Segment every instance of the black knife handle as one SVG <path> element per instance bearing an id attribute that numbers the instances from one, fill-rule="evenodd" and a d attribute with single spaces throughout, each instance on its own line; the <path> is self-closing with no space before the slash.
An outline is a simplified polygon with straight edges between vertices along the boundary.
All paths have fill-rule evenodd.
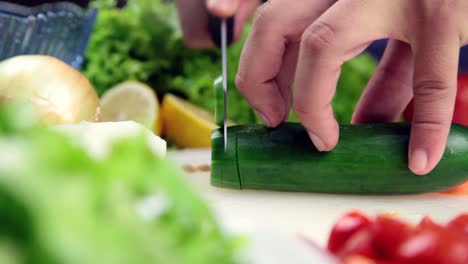
<path id="1" fill-rule="evenodd" d="M 213 41 L 218 48 L 222 47 L 221 46 L 221 25 L 222 19 L 219 17 L 214 15 L 209 12 L 208 11 L 209 25 L 209 29 L 212 41 Z M 234 37 L 234 27 L 235 21 L 234 16 L 227 18 L 227 46 L 228 46 L 233 43 Z M 262 0 L 262 4 L 267 2 L 269 0 Z"/>
<path id="2" fill-rule="evenodd" d="M 209 28 L 212 40 L 219 49 L 221 46 L 221 26 L 222 18 L 216 16 L 210 13 L 209 14 Z M 232 16 L 227 19 L 227 46 L 228 46 L 233 42 L 234 38 L 234 17 Z"/>

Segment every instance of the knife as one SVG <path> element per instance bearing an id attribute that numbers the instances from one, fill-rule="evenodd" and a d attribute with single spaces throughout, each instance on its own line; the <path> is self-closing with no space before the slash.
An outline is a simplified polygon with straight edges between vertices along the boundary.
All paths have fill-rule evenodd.
<path id="1" fill-rule="evenodd" d="M 227 18 L 221 18 L 212 14 L 208 11 L 209 24 L 209 28 L 212 40 L 218 48 L 221 48 L 222 58 L 222 80 L 224 99 L 223 128 L 224 146 L 225 152 L 227 149 L 227 95 L 228 91 L 227 82 L 228 78 L 227 74 L 228 70 L 227 63 L 227 47 L 232 44 L 234 37 L 234 25 L 235 23 L 234 16 Z M 269 0 L 261 0 L 262 4 L 267 2 Z"/>
<path id="2" fill-rule="evenodd" d="M 228 78 L 227 74 L 228 70 L 227 61 L 227 47 L 232 43 L 234 36 L 234 17 L 230 17 L 226 19 L 222 18 L 209 14 L 209 24 L 211 36 L 213 41 L 219 49 L 221 47 L 222 61 L 222 75 L 223 95 L 224 99 L 223 120 L 223 128 L 224 146 L 225 152 L 227 149 L 227 95 L 228 91 L 227 82 Z"/>

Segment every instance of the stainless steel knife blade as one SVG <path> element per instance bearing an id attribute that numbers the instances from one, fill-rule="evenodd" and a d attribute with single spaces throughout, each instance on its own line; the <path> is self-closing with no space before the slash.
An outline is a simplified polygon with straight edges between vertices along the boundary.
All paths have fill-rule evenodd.
<path id="1" fill-rule="evenodd" d="M 223 79 L 224 101 L 224 119 L 223 126 L 224 146 L 225 152 L 227 149 L 227 94 L 228 90 L 227 83 L 227 49 L 227 24 L 226 20 L 223 19 L 221 23 L 221 40 L 222 62 L 222 73 Z"/>

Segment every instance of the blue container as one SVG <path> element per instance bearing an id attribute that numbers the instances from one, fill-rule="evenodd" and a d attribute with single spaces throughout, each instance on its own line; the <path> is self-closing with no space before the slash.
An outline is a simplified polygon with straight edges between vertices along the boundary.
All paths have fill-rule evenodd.
<path id="1" fill-rule="evenodd" d="M 97 10 L 92 8 L 86 9 L 71 3 L 64 3 L 44 4 L 32 7 L 28 7 L 6 2 L 0 1 L 0 28 L 2 32 L 0 35 L 0 60 L 7 59 L 18 55 L 33 54 L 48 55 L 53 56 L 61 60 L 77 69 L 80 69 L 84 60 L 84 54 L 96 20 Z"/>

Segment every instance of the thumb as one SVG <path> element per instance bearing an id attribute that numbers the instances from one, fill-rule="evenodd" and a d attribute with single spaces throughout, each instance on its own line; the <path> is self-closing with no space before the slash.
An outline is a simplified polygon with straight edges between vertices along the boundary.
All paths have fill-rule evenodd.
<path id="1" fill-rule="evenodd" d="M 234 15 L 237 10 L 238 9 L 240 0 L 206 0 L 206 4 L 209 11 L 215 15 L 222 17 L 229 17 Z"/>

